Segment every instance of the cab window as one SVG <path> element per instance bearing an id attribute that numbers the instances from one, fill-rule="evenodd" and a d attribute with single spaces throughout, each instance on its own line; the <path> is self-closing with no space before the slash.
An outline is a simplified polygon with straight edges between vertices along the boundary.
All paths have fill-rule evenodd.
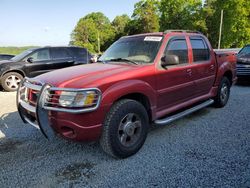
<path id="1" fill-rule="evenodd" d="M 33 60 L 34 62 L 39 61 L 41 61 L 50 60 L 50 56 L 49 49 L 40 49 L 42 50 L 38 50 L 35 52 L 30 56 L 29 57 L 33 58 Z"/>
<path id="2" fill-rule="evenodd" d="M 210 56 L 209 50 L 206 44 L 203 39 L 199 38 L 190 38 L 191 46 L 192 46 L 193 58 L 193 62 L 201 62 L 209 60 L 209 56 Z"/>
<path id="3" fill-rule="evenodd" d="M 51 52 L 52 59 L 60 59 L 69 58 L 71 57 L 67 50 L 64 48 L 53 48 L 52 47 Z"/>
<path id="4" fill-rule="evenodd" d="M 174 39 L 169 42 L 166 49 L 165 50 L 164 54 L 169 55 L 174 55 L 178 56 L 179 60 L 180 65 L 181 64 L 185 64 L 188 63 L 188 49 L 186 39 L 182 38 L 184 39 Z"/>

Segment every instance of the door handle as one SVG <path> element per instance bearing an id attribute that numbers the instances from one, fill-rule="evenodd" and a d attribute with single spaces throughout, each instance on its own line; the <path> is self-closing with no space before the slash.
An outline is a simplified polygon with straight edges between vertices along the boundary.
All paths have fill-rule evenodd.
<path id="1" fill-rule="evenodd" d="M 214 65 L 210 65 L 210 70 L 214 70 L 215 66 Z"/>
<path id="2" fill-rule="evenodd" d="M 187 69 L 186 71 L 189 76 L 193 75 L 192 74 L 192 69 Z"/>

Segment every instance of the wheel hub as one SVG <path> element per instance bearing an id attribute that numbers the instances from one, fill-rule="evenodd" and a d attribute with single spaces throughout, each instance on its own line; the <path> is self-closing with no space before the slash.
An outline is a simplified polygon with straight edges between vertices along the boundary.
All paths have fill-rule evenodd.
<path id="1" fill-rule="evenodd" d="M 8 77 L 5 82 L 6 82 L 6 85 L 11 89 L 17 89 L 19 84 L 21 81 L 21 79 L 16 76 L 12 75 Z"/>
<path id="2" fill-rule="evenodd" d="M 135 128 L 135 127 L 132 122 L 127 123 L 124 127 L 124 130 L 125 134 L 129 135 L 127 136 L 132 136 L 134 134 Z"/>
<path id="3" fill-rule="evenodd" d="M 141 120 L 138 115 L 137 115 L 133 113 L 129 113 L 122 119 L 119 125 L 118 135 L 120 142 L 123 146 L 129 147 L 133 145 L 139 140 L 141 132 Z"/>
<path id="4" fill-rule="evenodd" d="M 226 100 L 226 99 L 228 95 L 228 87 L 225 85 L 224 84 L 221 90 L 221 99 L 222 101 Z"/>

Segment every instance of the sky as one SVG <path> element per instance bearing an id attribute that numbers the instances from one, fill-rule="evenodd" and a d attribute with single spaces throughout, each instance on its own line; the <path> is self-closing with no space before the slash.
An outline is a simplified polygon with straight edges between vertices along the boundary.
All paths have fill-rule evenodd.
<path id="1" fill-rule="evenodd" d="M 117 16 L 125 13 L 131 16 L 134 8 L 134 4 L 140 0 L 128 0 L 124 1 L 114 0 L 45 0 L 0 0 L 0 46 L 27 46 L 68 45 L 70 39 L 70 35 L 75 26 L 80 18 L 91 12 L 102 12 L 112 21 Z"/>

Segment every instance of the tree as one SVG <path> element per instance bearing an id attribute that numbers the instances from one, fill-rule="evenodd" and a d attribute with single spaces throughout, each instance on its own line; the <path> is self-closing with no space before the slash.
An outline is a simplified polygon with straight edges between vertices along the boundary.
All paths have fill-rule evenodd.
<path id="1" fill-rule="evenodd" d="M 207 18 L 208 36 L 214 48 L 218 47 L 219 30 L 220 18 L 221 14 L 221 10 L 224 10 L 224 17 L 223 21 L 222 32 L 221 47 L 224 48 L 237 47 L 241 47 L 245 44 L 250 42 L 250 0 L 229 0 L 225 1 L 219 0 L 206 0 L 204 9 L 210 9 L 211 15 Z"/>
<path id="2" fill-rule="evenodd" d="M 77 25 L 73 31 L 71 35 L 72 40 L 71 44 L 78 46 L 84 47 L 88 49 L 89 51 L 93 52 L 97 52 L 97 41 L 98 43 L 97 35 L 96 35 L 98 31 L 96 27 L 96 23 L 91 19 L 88 19 L 82 18 L 78 21 Z"/>
<path id="3" fill-rule="evenodd" d="M 206 27 L 206 23 L 202 13 L 202 0 L 161 0 L 159 8 L 160 12 L 160 22 L 161 30 L 174 29 L 199 30 L 203 32 L 207 30 Z"/>
<path id="4" fill-rule="evenodd" d="M 159 31 L 159 25 L 158 6 L 158 1 L 156 0 L 142 0 L 137 3 L 136 3 L 134 7 L 134 11 L 132 16 L 133 20 L 129 23 L 129 33 L 131 34 L 140 33 L 155 32 Z"/>
<path id="5" fill-rule="evenodd" d="M 116 16 L 114 20 L 112 21 L 112 25 L 114 29 L 115 33 L 115 40 L 116 40 L 123 36 L 128 34 L 127 29 L 129 22 L 131 21 L 129 16 L 125 14 L 124 14 L 120 16 Z"/>
<path id="6" fill-rule="evenodd" d="M 99 12 L 96 12 L 89 14 L 79 20 L 73 31 L 71 35 L 71 44 L 88 48 L 89 51 L 94 52 L 99 52 L 99 44 L 100 46 L 100 50 L 103 51 L 113 42 L 115 35 L 114 30 L 109 20 L 103 13 Z"/>

